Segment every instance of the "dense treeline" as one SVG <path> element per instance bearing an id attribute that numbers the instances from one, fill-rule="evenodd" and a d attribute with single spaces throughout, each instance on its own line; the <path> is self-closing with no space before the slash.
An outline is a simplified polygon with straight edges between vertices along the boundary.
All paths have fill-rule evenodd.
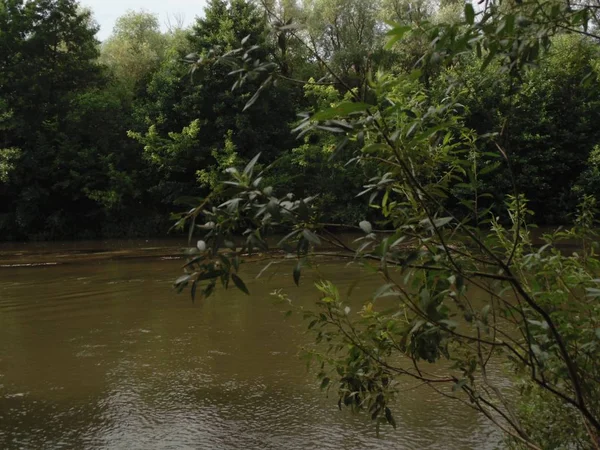
<path id="1" fill-rule="evenodd" d="M 558 36 L 538 71 L 511 73 L 485 61 L 485 56 L 467 55 L 447 67 L 432 58 L 423 62 L 427 44 L 414 35 L 384 49 L 386 20 L 414 27 L 427 18 L 430 22 L 462 20 L 463 4 L 446 0 L 437 5 L 423 0 L 310 0 L 259 5 L 243 0 L 213 0 L 193 26 L 161 32 L 156 16 L 131 12 L 119 19 L 111 37 L 101 44 L 94 36 L 97 31 L 92 12 L 82 9 L 76 0 L 0 0 L 0 239 L 45 239 L 164 234 L 170 225 L 169 213 L 216 189 L 226 167 L 243 163 L 261 151 L 261 165 L 272 164 L 270 184 L 284 187 L 298 195 L 319 194 L 323 222 L 354 223 L 368 211 L 364 198 L 356 198 L 369 165 L 343 165 L 336 157 L 339 142 L 326 130 L 312 130 L 299 138 L 293 130 L 299 115 L 338 102 L 348 95 L 347 88 L 364 91 L 370 76 L 382 68 L 392 73 L 407 73 L 418 62 L 423 70 L 411 89 L 410 100 L 427 105 L 439 104 L 456 78 L 468 87 L 461 95 L 460 121 L 480 135 L 497 133 L 511 159 L 519 188 L 527 197 L 539 223 L 567 223 L 583 193 L 600 195 L 600 86 L 597 77 L 600 66 L 597 41 L 579 36 Z M 253 56 L 279 65 L 282 76 L 244 112 L 244 105 L 255 94 L 262 80 L 246 79 L 232 91 L 231 67 L 224 64 L 202 66 L 206 73 L 192 73 L 183 60 L 192 53 L 210 59 L 215 47 L 227 51 L 242 46 L 254 45 Z M 513 190 L 507 168 L 481 173 L 481 183 L 501 200 Z M 302 24 L 302 43 L 285 31 L 285 24 L 274 24 L 265 8 L 277 9 L 277 16 Z M 341 75 L 339 80 L 324 77 L 327 65 Z M 361 143 L 351 142 L 340 151 L 350 152 Z M 278 34 L 268 33 L 274 25 L 283 30 Z"/>

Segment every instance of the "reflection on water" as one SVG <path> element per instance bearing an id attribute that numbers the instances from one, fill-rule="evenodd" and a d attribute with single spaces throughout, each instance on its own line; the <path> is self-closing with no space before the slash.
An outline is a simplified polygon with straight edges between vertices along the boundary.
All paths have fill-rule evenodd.
<path id="1" fill-rule="evenodd" d="M 316 294 L 307 279 L 300 288 L 293 288 L 289 269 L 280 265 L 274 277 L 250 281 L 258 267 L 248 267 L 246 275 L 252 298 L 234 291 L 219 291 L 214 298 L 194 303 L 186 295 L 175 296 L 171 284 L 182 262 L 157 259 L 102 261 L 57 266 L 0 268 L 0 449 L 119 448 L 138 449 L 456 449 L 493 448 L 497 437 L 482 418 L 407 381 L 407 390 L 395 410 L 399 429 L 383 428 L 379 438 L 366 417 L 338 411 L 334 394 L 327 399 L 297 356 L 299 346 L 310 341 L 299 318 L 284 319 L 280 307 L 274 305 L 268 294 L 276 287 L 289 287 L 294 301 L 308 303 Z M 360 272 L 336 263 L 324 263 L 320 271 L 342 286 L 349 286 Z M 367 281 L 353 292 L 356 302 L 370 294 L 376 280 Z"/>

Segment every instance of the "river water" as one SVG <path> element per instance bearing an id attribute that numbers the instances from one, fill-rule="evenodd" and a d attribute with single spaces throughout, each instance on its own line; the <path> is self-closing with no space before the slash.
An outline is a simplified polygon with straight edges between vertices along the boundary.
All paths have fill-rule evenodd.
<path id="1" fill-rule="evenodd" d="M 290 266 L 274 266 L 257 280 L 258 264 L 247 266 L 243 275 L 252 294 L 250 298 L 234 290 L 219 290 L 214 297 L 192 303 L 188 295 L 175 295 L 171 283 L 180 272 L 181 260 L 169 259 L 173 249 L 135 243 L 103 245 L 94 251 L 93 245 L 0 246 L 0 449 L 440 449 L 469 449 L 494 448 L 498 438 L 486 421 L 474 413 L 410 381 L 394 409 L 398 428 L 382 427 L 379 435 L 366 416 L 338 410 L 335 393 L 321 393 L 314 376 L 297 356 L 300 347 L 311 342 L 301 318 L 283 316 L 284 306 L 276 305 L 269 294 L 276 288 L 285 288 L 295 302 L 307 305 L 317 296 L 308 273 L 298 288 L 293 285 Z M 354 310 L 372 294 L 378 283 L 357 269 L 335 261 L 322 261 L 320 273 L 338 284 L 342 293 L 358 276 L 365 279 L 351 294 Z"/>

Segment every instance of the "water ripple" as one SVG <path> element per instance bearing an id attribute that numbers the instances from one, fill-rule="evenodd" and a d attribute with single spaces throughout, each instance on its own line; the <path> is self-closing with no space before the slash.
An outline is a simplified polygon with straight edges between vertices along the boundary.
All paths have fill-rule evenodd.
<path id="1" fill-rule="evenodd" d="M 216 297 L 192 304 L 188 296 L 175 296 L 171 288 L 172 274 L 177 272 L 180 262 L 154 260 L 6 269 L 0 284 L 0 449 L 212 449 L 235 450 L 266 449 L 385 450 L 494 448 L 497 436 L 482 419 L 425 390 L 409 390 L 395 407 L 398 431 L 384 426 L 379 434 L 365 417 L 337 410 L 335 395 L 324 396 L 297 356 L 299 346 L 308 343 L 301 321 L 285 320 L 268 296 L 274 288 L 290 285 L 289 277 L 267 282 L 248 280 L 253 298 L 222 290 Z M 351 283 L 356 274 L 336 267 L 322 269 L 343 285 Z M 310 282 L 294 292 L 295 299 L 315 298 Z"/>

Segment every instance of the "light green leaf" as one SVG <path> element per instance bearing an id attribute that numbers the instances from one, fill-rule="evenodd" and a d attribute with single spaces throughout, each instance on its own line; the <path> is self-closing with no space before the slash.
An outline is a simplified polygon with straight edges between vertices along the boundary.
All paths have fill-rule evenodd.
<path id="1" fill-rule="evenodd" d="M 407 32 L 411 30 L 411 26 L 405 26 L 399 25 L 390 30 L 386 33 L 389 38 L 384 48 L 384 49 L 389 50 L 393 47 L 395 43 L 402 39 Z"/>
<path id="2" fill-rule="evenodd" d="M 254 156 L 250 162 L 248 163 L 244 169 L 243 174 L 245 174 L 246 175 L 251 173 L 252 172 L 255 165 L 260 157 L 261 153 L 258 153 L 258 154 Z"/>
<path id="3" fill-rule="evenodd" d="M 312 120 L 317 121 L 323 121 L 332 119 L 336 117 L 344 117 L 350 114 L 358 112 L 362 112 L 373 106 L 366 103 L 360 102 L 356 102 L 346 101 L 348 102 L 343 102 L 336 106 L 316 113 L 311 117 Z"/>

